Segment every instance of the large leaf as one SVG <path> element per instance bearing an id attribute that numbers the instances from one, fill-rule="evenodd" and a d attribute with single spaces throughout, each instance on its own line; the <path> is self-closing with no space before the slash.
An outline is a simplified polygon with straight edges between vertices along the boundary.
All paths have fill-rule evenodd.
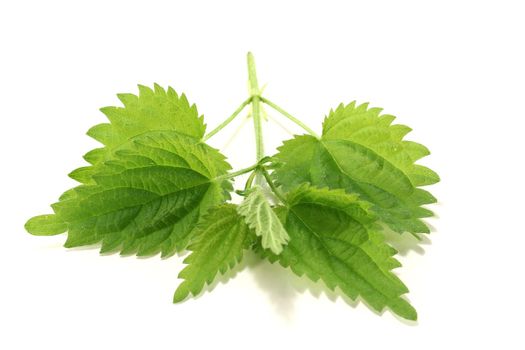
<path id="1" fill-rule="evenodd" d="M 384 223 L 397 232 L 425 233 L 430 231 L 420 219 L 434 214 L 420 205 L 435 203 L 435 198 L 428 192 L 417 187 L 438 182 L 440 178 L 428 168 L 415 164 L 416 160 L 430 153 L 424 146 L 402 139 L 410 128 L 400 125 L 391 125 L 394 117 L 387 115 L 380 115 L 380 109 L 374 108 L 368 109 L 366 104 L 356 107 L 354 102 L 346 106 L 341 105 L 326 118 L 323 125 L 323 133 L 320 139 L 304 135 L 285 142 L 275 157 L 280 166 L 274 172 L 277 182 L 288 191 L 306 182 L 318 187 L 341 188 L 350 193 L 357 193 L 365 200 L 373 204 L 373 210 Z"/>
<path id="2" fill-rule="evenodd" d="M 155 83 L 154 90 L 139 84 L 139 96 L 127 93 L 117 95 L 124 107 L 105 107 L 100 109 L 111 122 L 96 125 L 88 131 L 88 135 L 102 143 L 104 147 L 95 149 L 87 153 L 84 158 L 93 165 L 79 168 L 70 173 L 71 177 L 79 182 L 86 183 L 92 182 L 91 176 L 96 170 L 96 165 L 110 158 L 113 150 L 134 137 L 146 133 L 156 131 L 174 131 L 199 141 L 204 136 L 205 128 L 203 117 L 199 117 L 196 106 L 190 105 L 184 93 L 180 96 L 170 87 L 166 90 Z"/>
<path id="3" fill-rule="evenodd" d="M 400 316 L 414 321 L 417 317 L 415 309 L 401 296 L 409 291 L 391 270 L 401 265 L 392 256 L 397 252 L 385 243 L 383 237 L 368 210 L 368 203 L 360 201 L 356 195 L 350 195 L 341 190 L 318 189 L 304 185 L 288 194 L 286 206 L 277 208 L 277 213 L 290 236 L 290 240 L 280 255 L 275 255 L 266 250 L 262 253 L 272 261 L 277 261 L 285 267 L 289 267 L 300 276 L 305 275 L 315 281 L 321 279 L 332 291 L 338 286 L 350 299 L 355 299 L 359 296 L 378 312 L 387 307 Z"/>
<path id="4" fill-rule="evenodd" d="M 221 153 L 199 141 L 204 132 L 204 126 L 194 106 L 190 108 L 185 97 L 180 97 L 172 90 L 165 91 L 156 85 L 154 91 L 141 86 L 139 96 L 118 95 L 125 104 L 124 108 L 111 108 L 105 111 L 112 123 L 89 132 L 106 146 L 93 152 L 97 157 L 86 157 L 92 162 L 91 166 L 75 170 L 72 177 L 84 184 L 63 193 L 59 202 L 52 205 L 55 215 L 38 216 L 29 220 L 25 228 L 33 234 L 48 235 L 68 231 L 67 247 L 72 247 L 102 242 L 101 252 L 119 251 L 123 254 L 151 255 L 161 252 L 164 257 L 185 248 L 191 237 L 190 233 L 203 214 L 210 208 L 229 198 L 231 183 L 222 177 L 230 168 Z"/>
<path id="5" fill-rule="evenodd" d="M 262 237 L 261 243 L 263 248 L 268 249 L 278 255 L 282 250 L 283 245 L 285 245 L 290 238 L 272 208 L 260 186 L 254 186 L 248 195 L 238 207 L 239 214 L 243 216 L 249 226 L 253 229 L 257 235 Z"/>
<path id="6" fill-rule="evenodd" d="M 199 294 L 205 284 L 211 284 L 218 273 L 223 274 L 241 261 L 244 250 L 249 248 L 255 242 L 255 235 L 244 222 L 237 212 L 235 204 L 225 204 L 211 210 L 196 229 L 194 242 L 187 249 L 193 252 L 183 261 L 188 265 L 180 272 L 179 277 L 184 279 L 176 291 L 174 297 L 174 302 L 179 302 L 185 299 L 190 293 L 195 296 Z"/>

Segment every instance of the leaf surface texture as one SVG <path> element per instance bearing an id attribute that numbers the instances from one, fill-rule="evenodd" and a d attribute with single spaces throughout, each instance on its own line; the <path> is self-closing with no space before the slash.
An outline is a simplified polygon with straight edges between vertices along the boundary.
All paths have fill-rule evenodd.
<path id="1" fill-rule="evenodd" d="M 274 212 L 265 194 L 260 186 L 255 186 L 241 204 L 238 208 L 239 215 L 243 216 L 249 226 L 254 229 L 257 236 L 262 236 L 262 247 L 270 250 L 278 255 L 282 250 L 282 246 L 286 244 L 289 239 L 287 232 Z"/>
<path id="2" fill-rule="evenodd" d="M 392 125 L 393 116 L 380 114 L 381 108 L 368 108 L 367 104 L 357 106 L 352 103 L 346 106 L 341 105 L 326 118 L 323 124 L 323 133 L 320 139 L 305 134 L 284 142 L 275 158 L 280 165 L 273 174 L 278 182 L 287 192 L 304 183 L 309 183 L 318 187 L 327 187 L 333 189 L 344 189 L 349 193 L 359 194 L 360 198 L 373 204 L 372 209 L 381 221 L 397 232 L 428 233 L 428 228 L 421 218 L 432 216 L 432 212 L 421 206 L 436 202 L 435 198 L 428 192 L 418 187 L 435 183 L 440 180 L 436 173 L 414 162 L 430 153 L 423 145 L 402 139 L 411 129 L 402 125 Z"/>

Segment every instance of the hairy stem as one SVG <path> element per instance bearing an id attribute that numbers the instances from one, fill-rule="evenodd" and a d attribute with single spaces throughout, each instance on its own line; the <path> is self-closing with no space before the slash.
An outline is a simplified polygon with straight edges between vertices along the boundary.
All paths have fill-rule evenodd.
<path id="1" fill-rule="evenodd" d="M 204 136 L 203 141 L 204 142 L 216 134 L 225 127 L 237 117 L 244 108 L 246 106 L 252 101 L 252 97 L 251 96 L 247 99 L 234 111 L 232 115 L 225 120 L 223 122 L 210 132 Z"/>
<path id="2" fill-rule="evenodd" d="M 258 168 L 260 166 L 259 163 L 257 163 L 249 167 L 245 168 L 217 177 L 216 180 L 221 180 L 230 179 L 249 172 L 254 170 Z"/>
<path id="3" fill-rule="evenodd" d="M 284 204 L 286 204 L 286 199 L 284 195 L 275 185 L 272 180 L 270 175 L 263 165 L 259 169 L 260 173 L 261 172 L 272 191 L 279 200 Z"/>
<path id="4" fill-rule="evenodd" d="M 247 56 L 248 72 L 250 88 L 250 93 L 252 109 L 252 116 L 254 123 L 254 127 L 256 147 L 256 161 L 261 160 L 264 156 L 264 147 L 262 131 L 262 127 L 260 111 L 260 101 L 261 103 L 260 90 L 258 84 L 254 57 L 252 53 L 248 52 Z M 259 183 L 262 181 L 258 175 L 256 177 L 256 182 Z"/>
<path id="5" fill-rule="evenodd" d="M 252 187 L 253 181 L 257 173 L 257 171 L 253 171 L 248 178 L 246 182 L 244 190 L 245 192 L 249 190 Z"/>
<path id="6" fill-rule="evenodd" d="M 283 109 L 274 103 L 267 99 L 263 97 L 260 97 L 260 101 L 266 104 L 293 122 L 298 125 L 310 134 L 318 139 L 321 137 L 314 131 L 304 123 L 298 119 L 294 117 Z"/>

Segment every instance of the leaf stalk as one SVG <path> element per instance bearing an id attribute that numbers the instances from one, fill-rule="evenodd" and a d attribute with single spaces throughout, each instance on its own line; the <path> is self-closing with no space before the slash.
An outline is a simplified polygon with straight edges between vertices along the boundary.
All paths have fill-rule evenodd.
<path id="1" fill-rule="evenodd" d="M 224 180 L 233 178 L 244 174 L 252 171 L 258 168 L 259 167 L 259 163 L 257 163 L 253 165 L 227 174 L 217 177 L 216 180 Z"/>
<path id="2" fill-rule="evenodd" d="M 275 185 L 270 175 L 264 166 L 262 166 L 257 169 L 261 172 L 269 186 L 272 191 L 280 201 L 284 204 L 286 204 L 286 199 L 284 195 Z"/>
<path id="3" fill-rule="evenodd" d="M 318 139 L 320 138 L 320 136 L 303 122 L 296 118 L 286 111 L 271 101 L 261 96 L 260 99 L 263 103 L 269 106 L 278 112 L 282 115 L 290 120 L 302 128 L 310 134 Z"/>
<path id="4" fill-rule="evenodd" d="M 214 129 L 204 136 L 203 141 L 204 142 L 216 134 L 234 120 L 242 111 L 247 105 L 251 103 L 252 99 L 251 95 L 250 97 L 243 102 L 233 113 L 232 115 L 225 120 Z"/>

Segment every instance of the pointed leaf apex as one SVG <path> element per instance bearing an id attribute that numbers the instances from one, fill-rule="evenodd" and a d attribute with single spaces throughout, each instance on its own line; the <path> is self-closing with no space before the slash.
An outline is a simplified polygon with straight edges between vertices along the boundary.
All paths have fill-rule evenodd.
<path id="1" fill-rule="evenodd" d="M 141 98 L 152 96 L 154 95 L 154 91 L 146 85 L 138 84 L 139 96 Z"/>
<path id="2" fill-rule="evenodd" d="M 119 93 L 118 95 L 117 93 L 117 98 L 121 101 L 124 106 L 129 107 L 135 105 L 137 102 L 138 104 L 138 96 L 135 95 L 130 93 Z"/>
<path id="3" fill-rule="evenodd" d="M 185 300 L 187 297 L 189 293 L 189 291 L 182 285 L 184 285 L 184 281 L 177 289 L 174 294 L 173 298 L 173 302 L 174 304 L 179 303 Z"/>
<path id="4" fill-rule="evenodd" d="M 159 84 L 155 83 L 154 84 L 154 90 L 156 94 L 165 95 L 166 93 L 166 92 Z"/>

